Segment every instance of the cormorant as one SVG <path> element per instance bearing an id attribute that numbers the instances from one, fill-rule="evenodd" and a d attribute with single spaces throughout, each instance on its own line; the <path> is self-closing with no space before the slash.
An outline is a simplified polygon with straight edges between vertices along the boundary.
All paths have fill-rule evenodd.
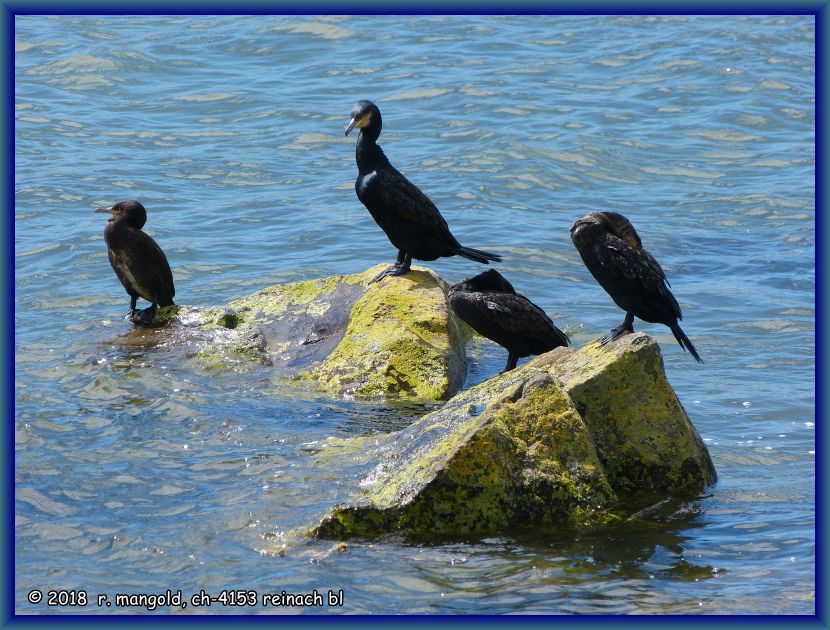
<path id="1" fill-rule="evenodd" d="M 681 309 L 669 288 L 669 283 L 662 268 L 650 252 L 642 248 L 641 240 L 630 221 L 622 215 L 614 212 L 590 212 L 574 223 L 570 230 L 571 238 L 588 269 L 617 305 L 626 312 L 624 322 L 599 339 L 603 345 L 627 333 L 633 332 L 633 321 L 635 316 L 647 322 L 664 324 L 670 328 L 681 347 L 689 351 L 698 362 L 703 362 L 692 343 L 677 323 L 682 319 Z"/>
<path id="2" fill-rule="evenodd" d="M 164 253 L 154 240 L 141 230 L 146 221 L 146 211 L 142 204 L 134 200 L 117 201 L 111 208 L 97 208 L 95 213 L 109 213 L 113 216 L 108 219 L 104 231 L 104 236 L 108 249 L 109 262 L 131 299 L 128 317 L 132 322 L 149 323 L 155 317 L 157 306 L 172 306 L 175 293 L 172 273 Z M 136 319 L 136 304 L 139 296 L 150 302 L 151 306 L 141 311 Z"/>
<path id="3" fill-rule="evenodd" d="M 568 336 L 556 327 L 544 311 L 525 297 L 516 293 L 511 284 L 494 268 L 471 278 L 463 280 L 451 287 L 448 293 L 449 304 L 455 313 L 481 335 L 494 341 L 508 350 L 508 362 L 502 373 L 515 369 L 518 358 L 545 353 L 557 347 L 570 345 Z"/>
<path id="4" fill-rule="evenodd" d="M 438 258 L 459 255 L 474 261 L 486 264 L 490 261 L 501 261 L 500 255 L 461 246 L 451 233 L 446 222 L 436 207 L 428 197 L 391 165 L 377 142 L 382 126 L 381 114 L 377 106 L 370 101 L 362 100 L 354 104 L 349 125 L 344 129 L 347 136 L 353 128 L 360 128 L 360 133 L 356 146 L 356 159 L 358 171 L 355 187 L 357 195 L 398 251 L 397 262 L 379 274 L 370 282 L 375 282 L 388 275 L 402 275 L 408 272 L 413 258 L 424 261 L 432 261 Z"/>

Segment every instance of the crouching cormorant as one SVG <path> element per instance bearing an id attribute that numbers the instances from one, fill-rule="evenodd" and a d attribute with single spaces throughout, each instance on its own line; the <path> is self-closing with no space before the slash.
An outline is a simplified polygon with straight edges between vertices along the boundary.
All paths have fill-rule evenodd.
<path id="1" fill-rule="evenodd" d="M 494 341 L 508 350 L 508 362 L 502 373 L 515 369 L 518 358 L 545 353 L 557 347 L 570 345 L 568 336 L 556 327 L 544 311 L 525 297 L 516 293 L 513 287 L 498 271 L 491 269 L 472 278 L 466 279 L 452 286 L 448 293 L 449 304 L 455 313 L 481 335 Z"/>
<path id="2" fill-rule="evenodd" d="M 682 319 L 681 310 L 669 287 L 664 271 L 651 253 L 644 249 L 636 230 L 627 218 L 615 212 L 590 212 L 575 222 L 570 230 L 571 238 L 588 269 L 617 305 L 626 312 L 624 322 L 599 339 L 603 345 L 627 333 L 633 332 L 633 321 L 635 316 L 647 322 L 664 324 L 670 328 L 682 348 L 689 351 L 698 362 L 703 362 L 692 343 L 677 323 Z"/>
<path id="3" fill-rule="evenodd" d="M 104 236 L 108 249 L 108 257 L 113 270 L 131 298 L 128 317 L 131 321 L 145 324 L 151 322 L 156 314 L 157 306 L 172 306 L 175 293 L 172 273 L 164 253 L 154 240 L 141 230 L 146 221 L 146 211 L 142 204 L 134 200 L 117 201 L 111 208 L 97 208 L 95 213 L 109 213 L 113 216 L 107 220 L 104 232 Z M 151 306 L 143 310 L 136 317 L 136 304 L 139 296 L 150 302 Z"/>
<path id="4" fill-rule="evenodd" d="M 353 128 L 360 128 L 360 133 L 356 146 L 356 159 L 358 171 L 355 187 L 357 195 L 398 251 L 397 262 L 379 274 L 369 283 L 377 281 L 388 275 L 397 276 L 408 272 L 413 258 L 424 261 L 432 261 L 438 258 L 459 255 L 477 262 L 501 261 L 500 255 L 461 246 L 451 233 L 446 222 L 436 207 L 426 195 L 391 165 L 377 142 L 382 126 L 381 114 L 377 106 L 370 101 L 362 100 L 354 104 L 349 125 L 344 129 L 347 136 Z"/>

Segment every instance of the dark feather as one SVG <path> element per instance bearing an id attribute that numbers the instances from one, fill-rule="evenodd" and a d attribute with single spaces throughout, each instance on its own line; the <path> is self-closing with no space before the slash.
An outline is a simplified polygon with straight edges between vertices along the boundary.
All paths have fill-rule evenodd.
<path id="1" fill-rule="evenodd" d="M 465 280 L 453 286 L 448 293 L 449 303 L 454 312 L 480 334 L 506 348 L 511 356 L 522 357 L 544 353 L 556 347 L 569 345 L 568 337 L 554 325 L 549 316 L 540 308 L 525 297 L 515 293 L 511 284 L 495 270 L 489 270 L 473 278 Z"/>
<path id="2" fill-rule="evenodd" d="M 571 229 L 571 237 L 587 268 L 618 306 L 626 312 L 626 321 L 602 339 L 613 338 L 620 334 L 634 330 L 631 324 L 634 316 L 652 323 L 662 323 L 671 329 L 681 346 L 688 350 L 696 360 L 702 362 L 692 343 L 679 327 L 678 320 L 682 320 L 681 308 L 672 293 L 664 271 L 652 254 L 642 247 L 641 239 L 631 223 L 621 214 L 610 212 L 591 212 L 576 221 Z"/>
<path id="3" fill-rule="evenodd" d="M 358 176 L 355 183 L 356 194 L 395 247 L 399 250 L 399 261 L 407 257 L 426 261 L 457 255 L 479 262 L 497 261 L 501 259 L 499 255 L 462 246 L 450 231 L 447 223 L 430 198 L 391 165 L 377 142 L 382 123 L 379 108 L 369 101 L 358 101 L 352 112 L 352 122 L 347 129 L 347 134 L 354 126 L 361 129 L 356 148 L 356 160 L 358 168 Z"/>

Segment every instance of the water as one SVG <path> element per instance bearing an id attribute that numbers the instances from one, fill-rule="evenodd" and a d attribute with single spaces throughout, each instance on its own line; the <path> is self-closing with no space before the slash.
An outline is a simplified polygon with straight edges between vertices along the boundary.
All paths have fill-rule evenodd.
<path id="1" fill-rule="evenodd" d="M 814 188 L 814 19 L 800 16 L 711 17 L 579 16 L 457 17 L 17 16 L 15 22 L 15 344 L 15 604 L 18 612 L 97 612 L 96 594 L 181 591 L 184 595 L 240 588 L 272 593 L 344 590 L 344 606 L 322 611 L 358 613 L 812 613 L 815 609 Z M 567 235 L 572 221 L 591 209 L 626 213 L 662 264 L 685 313 L 683 325 L 707 363 L 697 366 L 661 326 L 635 324 L 661 341 L 670 380 L 712 453 L 720 481 L 696 501 L 659 505 L 636 521 L 604 530 L 416 544 L 395 538 L 334 549 L 330 541 L 292 542 L 283 557 L 259 553 L 317 519 L 361 474 L 354 462 L 327 462 L 318 452 L 322 440 L 402 428 L 426 409 L 413 405 L 349 402 L 289 389 L 264 369 L 207 368 L 159 333 L 140 335 L 121 319 L 129 303 L 107 262 L 98 205 L 138 197 L 149 210 L 147 230 L 164 247 L 173 267 L 179 304 L 211 306 L 277 283 L 356 271 L 395 259 L 393 249 L 354 195 L 354 137 L 342 137 L 352 104 L 361 97 L 378 101 L 385 118 L 381 142 L 393 163 L 434 199 L 462 244 L 504 254 L 500 270 L 581 345 L 620 322 L 623 316 L 585 270 Z M 501 370 L 506 353 L 489 342 L 472 344 L 468 385 Z M 83 588 L 94 602 L 81 609 L 27 604 L 28 591 Z M 467 260 L 443 259 L 429 265 L 451 282 L 482 270 Z M 262 609 L 212 606 L 210 612 L 320 612 L 319 608 Z"/>

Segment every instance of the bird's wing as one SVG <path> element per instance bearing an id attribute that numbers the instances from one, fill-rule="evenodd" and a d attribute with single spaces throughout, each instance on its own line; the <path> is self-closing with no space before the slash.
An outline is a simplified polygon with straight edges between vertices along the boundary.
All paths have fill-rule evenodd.
<path id="1" fill-rule="evenodd" d="M 562 345 L 568 345 L 568 337 L 556 327 L 548 315 L 539 307 L 522 295 L 514 294 L 499 294 L 496 298 L 491 296 L 484 299 L 487 307 L 502 312 L 505 316 L 497 318 L 499 325 L 506 331 L 512 334 L 519 334 L 541 339 L 555 339 Z"/>
<path id="2" fill-rule="evenodd" d="M 386 207 L 393 211 L 403 220 L 417 227 L 427 228 L 437 233 L 444 233 L 452 239 L 447 223 L 429 197 L 399 172 L 391 167 L 376 170 L 376 175 L 372 183 L 373 191 L 382 201 Z"/>
<path id="3" fill-rule="evenodd" d="M 155 240 L 145 233 L 141 232 L 142 237 L 146 244 L 143 250 L 147 252 L 147 256 L 146 265 L 156 271 L 163 284 L 169 292 L 169 296 L 171 300 L 175 295 L 175 290 L 172 273 L 167 259 L 164 253 Z M 162 300 L 162 295 L 158 297 Z"/>
<path id="4" fill-rule="evenodd" d="M 663 297 L 671 306 L 676 316 L 680 318 L 680 308 L 670 290 L 664 271 L 652 254 L 641 247 L 633 247 L 620 238 L 609 234 L 598 249 L 599 261 L 605 271 L 619 280 L 631 291 L 657 294 Z"/>

